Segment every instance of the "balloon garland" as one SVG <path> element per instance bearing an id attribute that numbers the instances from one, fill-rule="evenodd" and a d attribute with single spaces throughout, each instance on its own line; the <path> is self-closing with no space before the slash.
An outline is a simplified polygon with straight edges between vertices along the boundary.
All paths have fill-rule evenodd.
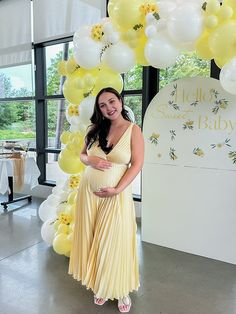
<path id="1" fill-rule="evenodd" d="M 110 86 L 121 92 L 123 88 L 123 80 L 121 74 L 129 71 L 137 64 L 145 66 L 151 66 L 162 69 L 173 65 L 182 50 L 195 50 L 200 58 L 207 60 L 213 59 L 221 70 L 220 75 L 220 81 L 223 88 L 232 94 L 236 94 L 236 0 L 210 0 L 206 1 L 198 0 L 162 0 L 158 1 L 150 0 L 110 0 L 108 6 L 109 17 L 101 20 L 98 24 L 80 27 L 73 36 L 73 57 L 66 61 L 62 60 L 58 65 L 58 73 L 66 77 L 62 92 L 70 104 L 66 110 L 66 118 L 70 125 L 70 131 L 63 131 L 60 138 L 65 147 L 60 153 L 58 162 L 61 169 L 69 175 L 65 183 L 60 184 L 53 188 L 52 193 L 39 207 L 39 216 L 43 222 L 41 233 L 43 239 L 48 245 L 52 245 L 56 253 L 69 256 L 72 237 L 77 190 L 84 167 L 79 158 L 86 129 L 90 122 L 90 117 L 93 111 L 95 95 L 104 87 Z M 133 112 L 129 109 L 130 116 L 134 118 Z"/>

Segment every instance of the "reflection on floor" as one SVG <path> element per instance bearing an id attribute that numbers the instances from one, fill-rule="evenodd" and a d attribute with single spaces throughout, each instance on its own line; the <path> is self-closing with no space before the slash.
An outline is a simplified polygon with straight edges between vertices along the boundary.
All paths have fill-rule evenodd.
<path id="1" fill-rule="evenodd" d="M 0 314 L 7 314 L 96 314 L 102 313 L 107 314 L 118 313 L 116 302 L 109 301 L 104 306 L 100 307 L 93 304 L 93 297 L 91 292 L 67 275 L 68 258 L 58 255 L 42 241 L 40 231 L 42 223 L 38 217 L 37 211 L 42 199 L 33 199 L 32 203 L 23 206 L 18 210 L 5 214 L 0 207 Z M 236 266 L 221 262 L 212 260 L 141 242 L 140 231 L 138 235 L 141 286 L 138 292 L 132 293 L 133 306 L 130 313 L 139 314 L 231 314 L 236 313 Z M 17 208 L 21 204 L 15 204 L 10 208 Z M 2 196 L 0 200 L 6 199 Z"/>

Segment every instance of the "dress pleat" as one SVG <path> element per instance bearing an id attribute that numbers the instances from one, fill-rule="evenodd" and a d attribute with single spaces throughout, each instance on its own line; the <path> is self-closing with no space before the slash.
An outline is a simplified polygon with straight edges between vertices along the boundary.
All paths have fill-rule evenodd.
<path id="1" fill-rule="evenodd" d="M 105 158 L 112 162 L 112 168 L 104 171 L 100 171 L 88 166 L 85 171 L 79 187 L 77 201 L 77 209 L 75 215 L 75 223 L 69 267 L 69 274 L 72 274 L 75 279 L 81 281 L 83 285 L 90 289 L 98 296 L 105 299 L 118 299 L 127 295 L 132 291 L 138 289 L 139 285 L 139 277 L 136 238 L 137 225 L 136 227 L 135 213 L 131 186 L 129 186 L 122 192 L 115 196 L 107 198 L 99 198 L 93 192 L 100 187 L 116 186 L 128 167 L 131 156 L 131 138 L 132 124 L 131 124 L 111 152 L 106 155 L 96 143 L 88 150 L 88 155 L 93 155 Z"/>

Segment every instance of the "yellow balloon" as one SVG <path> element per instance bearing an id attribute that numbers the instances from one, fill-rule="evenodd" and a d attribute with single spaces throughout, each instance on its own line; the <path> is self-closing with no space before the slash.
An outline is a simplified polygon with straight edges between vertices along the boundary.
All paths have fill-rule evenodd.
<path id="1" fill-rule="evenodd" d="M 233 15 L 234 12 L 233 11 L 232 7 L 228 5 L 224 5 L 224 2 L 223 5 L 222 5 L 220 10 L 218 14 L 221 19 L 224 20 L 230 19 Z"/>
<path id="2" fill-rule="evenodd" d="M 67 74 L 71 74 L 72 73 L 77 69 L 78 65 L 73 56 L 69 58 L 66 63 L 66 68 Z"/>
<path id="3" fill-rule="evenodd" d="M 69 229 L 68 225 L 61 223 L 60 223 L 57 230 L 58 234 L 63 233 L 64 234 L 68 234 Z"/>
<path id="4" fill-rule="evenodd" d="M 236 21 L 234 20 L 229 20 L 218 27 L 210 34 L 209 39 L 209 46 L 214 58 L 226 62 L 226 63 L 236 55 Z"/>
<path id="5" fill-rule="evenodd" d="M 235 19 L 236 17 L 236 1 L 234 0 L 224 0 L 223 3 L 222 7 L 223 6 L 230 6 L 232 8 L 233 12 L 232 18 Z"/>
<path id="6" fill-rule="evenodd" d="M 144 66 L 148 66 L 149 64 L 145 57 L 144 51 L 146 43 L 147 43 L 147 38 L 144 34 L 139 40 L 138 42 L 138 46 L 134 49 L 136 57 L 137 63 L 138 64 Z"/>
<path id="7" fill-rule="evenodd" d="M 219 68 L 222 68 L 224 65 L 225 64 L 227 63 L 225 59 L 218 59 L 214 58 L 214 60 L 216 64 Z"/>
<path id="8" fill-rule="evenodd" d="M 207 16 L 204 20 L 204 23 L 207 28 L 215 28 L 218 24 L 218 19 L 216 15 L 211 15 Z"/>
<path id="9" fill-rule="evenodd" d="M 68 197 L 67 202 L 69 205 L 73 205 L 76 201 L 77 193 L 77 191 L 74 191 L 70 193 Z"/>
<path id="10" fill-rule="evenodd" d="M 60 226 L 60 221 L 57 219 L 54 223 L 54 228 L 57 232 L 58 229 L 59 224 Z"/>
<path id="11" fill-rule="evenodd" d="M 69 252 L 71 248 L 71 243 L 68 239 L 66 234 L 61 233 L 56 236 L 53 241 L 53 248 L 56 253 L 61 254 L 59 255 L 65 254 Z"/>
<path id="12" fill-rule="evenodd" d="M 97 77 L 96 81 L 92 94 L 95 95 L 102 89 L 106 87 L 112 87 L 118 91 L 119 92 L 121 92 L 123 89 L 123 80 L 122 76 L 118 73 L 111 70 L 107 68 L 103 67 L 99 73 Z"/>
<path id="13" fill-rule="evenodd" d="M 64 96 L 70 103 L 75 104 L 79 104 L 84 98 L 83 90 L 76 88 L 76 83 L 75 79 L 71 79 L 67 78 L 63 86 L 63 92 Z"/>
<path id="14" fill-rule="evenodd" d="M 206 13 L 210 15 L 210 14 L 214 14 L 218 12 L 220 9 L 220 4 L 218 0 L 208 0 L 207 2 L 206 9 Z"/>
<path id="15" fill-rule="evenodd" d="M 126 0 L 110 0 L 108 4 L 108 11 L 111 22 L 118 28 L 119 28 L 123 30 L 127 30 L 133 27 L 141 22 L 143 18 L 142 14 L 139 8 L 140 8 L 141 4 L 143 4 L 143 0 L 134 0 L 130 1 Z"/>
<path id="16" fill-rule="evenodd" d="M 209 46 L 208 42 L 210 33 L 208 32 L 204 32 L 201 36 L 196 42 L 195 45 L 196 51 L 199 57 L 205 60 L 211 60 L 213 57 L 213 55 L 209 47 Z"/>
<path id="17" fill-rule="evenodd" d="M 58 159 L 58 163 L 60 167 L 65 173 L 72 174 L 76 174 L 80 173 L 84 170 L 84 166 L 80 160 L 79 156 L 76 155 L 73 151 L 69 151 L 66 149 L 64 149 L 59 155 Z"/>
<path id="18" fill-rule="evenodd" d="M 70 141 L 69 140 L 71 133 L 68 131 L 63 131 L 61 134 L 60 139 L 61 143 L 66 144 Z"/>
<path id="19" fill-rule="evenodd" d="M 63 60 L 59 62 L 58 61 L 57 69 L 59 74 L 63 76 L 66 76 L 67 75 L 66 66 L 66 62 L 67 61 Z"/>

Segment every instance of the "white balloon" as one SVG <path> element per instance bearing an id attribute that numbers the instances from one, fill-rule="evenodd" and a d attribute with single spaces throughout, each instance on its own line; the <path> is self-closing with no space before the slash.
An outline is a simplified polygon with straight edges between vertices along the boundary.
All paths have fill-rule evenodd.
<path id="1" fill-rule="evenodd" d="M 56 186 L 52 188 L 52 194 L 54 194 L 58 196 L 59 195 L 63 192 L 62 186 Z"/>
<path id="2" fill-rule="evenodd" d="M 65 203 L 62 203 L 57 206 L 56 211 L 57 215 L 62 212 L 64 212 L 67 206 L 67 205 L 66 201 Z"/>
<path id="3" fill-rule="evenodd" d="M 176 9 L 177 6 L 175 2 L 173 1 L 159 1 L 161 2 L 157 2 L 158 7 L 159 11 L 160 12 L 158 12 L 161 18 L 167 18 L 170 14 L 172 12 Z"/>
<path id="4" fill-rule="evenodd" d="M 119 42 L 115 44 L 110 46 L 105 52 L 103 56 L 103 61 L 114 71 L 120 73 L 125 73 L 132 69 L 135 65 L 135 54 L 133 50 L 126 44 L 120 41 Z"/>
<path id="5" fill-rule="evenodd" d="M 54 222 L 55 222 L 57 218 L 55 217 L 54 217 L 46 220 L 43 224 L 41 228 L 41 236 L 44 241 L 49 245 L 51 246 L 53 242 L 55 234 Z"/>
<path id="6" fill-rule="evenodd" d="M 100 64 L 100 56 L 102 49 L 102 43 L 98 41 L 96 41 L 88 37 L 82 37 L 84 38 L 80 38 L 79 42 L 78 42 L 76 47 L 74 47 L 74 57 L 77 63 L 82 67 L 88 69 L 94 68 Z"/>
<path id="7" fill-rule="evenodd" d="M 44 222 L 48 219 L 54 217 L 56 215 L 56 211 L 55 207 L 50 206 L 47 201 L 46 199 L 45 201 L 43 201 L 39 207 L 38 212 L 39 218 Z"/>
<path id="8" fill-rule="evenodd" d="M 89 26 L 83 26 L 79 28 L 74 34 L 73 39 L 73 43 L 74 47 L 77 47 L 79 45 L 81 38 L 85 37 L 89 37 L 91 33 L 91 27 Z"/>
<path id="9" fill-rule="evenodd" d="M 120 35 L 119 33 L 114 31 L 114 32 L 111 33 L 107 35 L 107 42 L 110 43 L 114 44 L 118 43 L 118 42 L 120 39 Z"/>
<path id="10" fill-rule="evenodd" d="M 167 29 L 170 36 L 173 41 L 180 43 L 189 43 L 193 42 L 201 35 L 203 26 L 203 18 L 201 12 L 194 6 L 190 4 L 184 4 L 173 11 L 170 16 L 167 22 Z"/>
<path id="11" fill-rule="evenodd" d="M 153 25 L 148 25 L 145 29 L 145 33 L 148 38 L 152 38 L 156 36 L 157 34 L 157 30 L 155 26 Z"/>
<path id="12" fill-rule="evenodd" d="M 156 38 L 152 38 L 148 40 L 144 50 L 145 56 L 146 59 L 151 66 L 158 68 L 165 68 L 170 66 L 174 64 L 178 55 L 179 55 L 179 49 L 169 40 L 167 36 L 159 32 L 157 37 Z"/>
<path id="13" fill-rule="evenodd" d="M 52 194 L 47 197 L 47 201 L 48 205 L 53 207 L 57 206 L 60 202 L 59 195 L 56 195 Z"/>
<path id="14" fill-rule="evenodd" d="M 135 122 L 135 117 L 134 113 L 131 108 L 125 105 L 124 106 L 125 110 L 128 111 L 128 115 L 130 119 L 134 124 Z"/>
<path id="15" fill-rule="evenodd" d="M 77 125 L 80 123 L 80 119 L 79 116 L 72 116 L 70 119 L 70 124 Z"/>
<path id="16" fill-rule="evenodd" d="M 236 56 L 223 66 L 220 72 L 220 77 L 219 75 L 220 82 L 223 88 L 228 92 L 234 95 L 236 95 Z"/>
<path id="17" fill-rule="evenodd" d="M 94 109 L 95 97 L 93 96 L 88 96 L 82 101 L 81 102 L 79 108 L 80 116 L 80 121 L 85 125 L 90 125 L 91 123 L 90 119 L 93 113 Z"/>

